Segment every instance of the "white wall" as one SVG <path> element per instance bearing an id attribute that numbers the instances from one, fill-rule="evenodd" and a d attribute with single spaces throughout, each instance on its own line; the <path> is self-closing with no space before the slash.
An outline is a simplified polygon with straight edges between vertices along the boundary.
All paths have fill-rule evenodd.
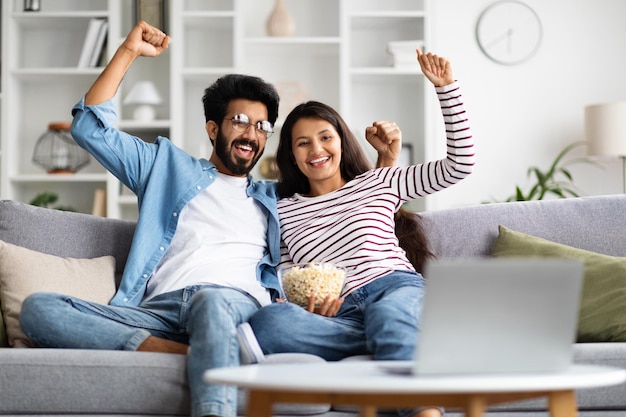
<path id="1" fill-rule="evenodd" d="M 439 209 L 479 203 L 492 199 L 503 200 L 514 192 L 516 183 L 528 189 L 526 173 L 528 166 L 547 167 L 559 151 L 568 144 L 583 139 L 583 110 L 586 105 L 605 102 L 626 100 L 626 24 L 626 0 L 525 0 L 540 16 L 543 26 L 543 41 L 536 55 L 528 62 L 512 67 L 499 65 L 487 59 L 480 51 L 474 36 L 476 20 L 483 9 L 491 4 L 492 0 L 431 0 L 432 18 L 430 50 L 451 58 L 456 76 L 461 82 L 476 144 L 477 162 L 474 173 L 464 181 L 431 197 L 428 209 Z M 603 169 L 587 165 L 572 168 L 574 179 L 582 195 L 622 193 L 623 181 L 621 160 L 602 161 Z M 440 119 L 435 111 L 432 124 L 437 142 L 428 145 L 437 151 L 429 157 L 442 157 L 444 151 Z"/>

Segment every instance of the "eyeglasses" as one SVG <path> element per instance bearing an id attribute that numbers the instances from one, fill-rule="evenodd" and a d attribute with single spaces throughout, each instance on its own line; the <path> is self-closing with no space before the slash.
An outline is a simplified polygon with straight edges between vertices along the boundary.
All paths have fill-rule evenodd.
<path id="1" fill-rule="evenodd" d="M 245 114 L 238 114 L 229 119 L 231 122 L 234 130 L 242 133 L 247 131 L 252 125 L 250 122 L 249 117 Z M 255 129 L 257 138 L 262 139 L 266 139 L 270 137 L 274 132 L 272 123 L 268 121 L 259 121 L 254 124 Z"/>

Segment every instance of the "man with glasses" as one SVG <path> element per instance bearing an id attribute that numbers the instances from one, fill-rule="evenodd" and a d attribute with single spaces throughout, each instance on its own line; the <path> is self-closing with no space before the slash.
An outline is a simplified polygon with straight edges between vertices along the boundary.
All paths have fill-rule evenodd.
<path id="1" fill-rule="evenodd" d="M 256 77 L 237 75 L 225 75 L 207 88 L 203 99 L 207 132 L 214 149 L 208 161 L 192 157 L 163 137 L 150 144 L 115 128 L 117 115 L 112 99 L 131 64 L 140 56 L 158 56 L 168 47 L 169 36 L 142 21 L 129 34 L 88 92 L 73 108 L 72 134 L 77 142 L 138 196 L 139 216 L 134 238 L 119 289 L 109 305 L 101 305 L 58 294 L 36 293 L 25 300 L 20 314 L 23 332 L 40 347 L 151 351 L 187 354 L 192 416 L 236 416 L 236 388 L 202 383 L 202 373 L 209 368 L 240 365 L 236 328 L 262 306 L 271 303 L 278 294 L 279 285 L 274 267 L 280 258 L 280 236 L 274 184 L 266 182 L 253 182 L 249 173 L 262 154 L 278 114 L 278 95 L 273 86 Z"/>

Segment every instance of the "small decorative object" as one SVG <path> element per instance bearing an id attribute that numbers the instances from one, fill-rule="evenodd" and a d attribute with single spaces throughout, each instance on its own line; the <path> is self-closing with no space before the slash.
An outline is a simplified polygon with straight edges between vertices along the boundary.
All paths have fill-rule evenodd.
<path id="1" fill-rule="evenodd" d="M 262 159 L 260 163 L 260 172 L 263 177 L 267 179 L 278 179 L 278 168 L 276 162 L 275 156 L 267 156 Z"/>
<path id="2" fill-rule="evenodd" d="M 404 41 L 392 41 L 387 44 L 387 52 L 393 56 L 393 66 L 397 68 L 419 68 L 419 64 L 417 58 L 416 48 L 420 48 L 420 50 L 424 51 L 424 42 L 420 40 L 408 40 Z"/>
<path id="3" fill-rule="evenodd" d="M 24 8 L 23 6 L 24 11 L 40 11 L 40 0 L 24 0 Z"/>
<path id="4" fill-rule="evenodd" d="M 135 0 L 134 14 L 135 22 L 144 21 L 153 26 L 158 28 L 167 34 L 167 29 L 166 24 L 167 20 L 166 16 L 167 6 L 167 0 Z"/>
<path id="5" fill-rule="evenodd" d="M 269 36 L 284 37 L 288 37 L 293 36 L 295 29 L 295 21 L 285 6 L 284 0 L 276 0 L 273 8 L 266 22 L 266 31 Z"/>
<path id="6" fill-rule="evenodd" d="M 106 191 L 103 189 L 96 189 L 94 193 L 94 200 L 91 214 L 97 216 L 106 217 Z"/>
<path id="7" fill-rule="evenodd" d="M 133 118 L 139 121 L 150 121 L 155 119 L 155 110 L 153 106 L 162 103 L 162 100 L 158 92 L 156 87 L 152 81 L 140 81 L 133 86 L 124 100 L 125 105 L 134 104 L 138 106 L 134 109 Z"/>
<path id="8" fill-rule="evenodd" d="M 71 122 L 56 122 L 48 124 L 48 130 L 40 136 L 36 144 L 33 156 L 33 162 L 45 168 L 49 174 L 66 173 L 74 173 L 79 169 L 89 163 L 89 154 L 75 142 L 70 133 Z"/>

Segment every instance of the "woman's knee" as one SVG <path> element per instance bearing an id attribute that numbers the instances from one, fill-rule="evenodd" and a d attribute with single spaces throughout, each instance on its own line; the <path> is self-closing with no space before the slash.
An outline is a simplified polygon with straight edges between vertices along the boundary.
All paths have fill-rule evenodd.
<path id="1" fill-rule="evenodd" d="M 294 304 L 290 303 L 273 303 L 262 308 L 253 315 L 250 319 L 250 323 L 254 330 L 255 325 L 259 327 L 265 327 L 265 323 L 271 326 L 276 326 L 284 321 L 291 322 L 297 321 L 296 317 L 306 311 Z"/>
<path id="2" fill-rule="evenodd" d="M 263 348 L 272 344 L 276 341 L 277 332 L 288 333 L 294 329 L 294 323 L 302 323 L 298 316 L 304 312 L 310 314 L 300 307 L 294 304 L 288 303 L 273 303 L 262 308 L 250 317 L 249 322 L 259 342 Z"/>

